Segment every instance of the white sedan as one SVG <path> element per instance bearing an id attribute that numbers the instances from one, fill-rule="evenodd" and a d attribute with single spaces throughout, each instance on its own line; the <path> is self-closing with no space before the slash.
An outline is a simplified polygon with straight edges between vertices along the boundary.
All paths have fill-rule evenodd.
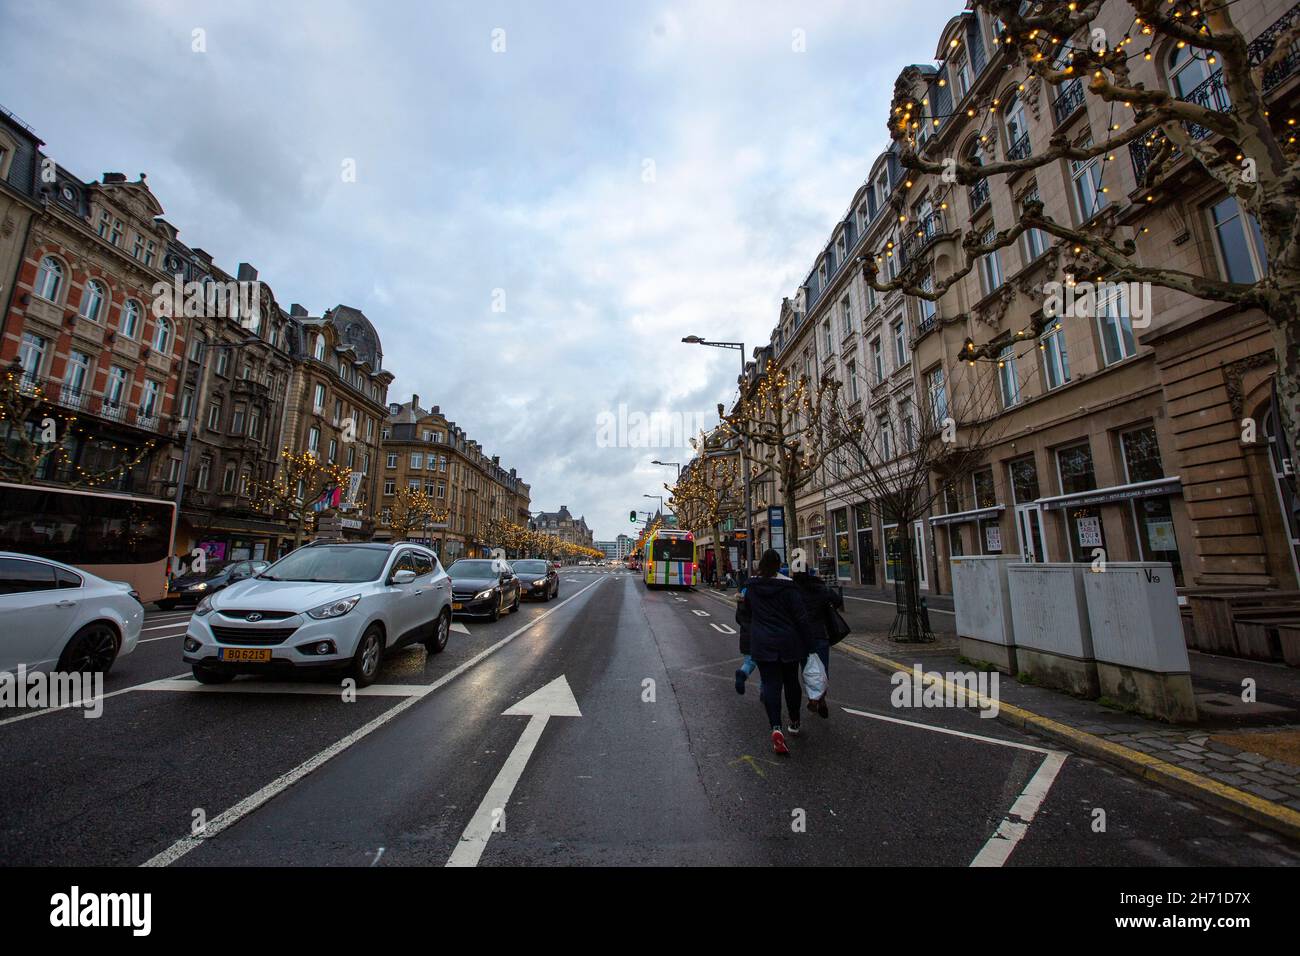
<path id="1" fill-rule="evenodd" d="M 0 671 L 13 672 L 22 664 L 29 670 L 55 670 L 59 672 L 108 672 L 117 658 L 131 652 L 138 643 L 145 611 L 129 584 L 105 580 L 73 567 L 61 563 L 24 554 L 0 551 L 0 658 Z"/>

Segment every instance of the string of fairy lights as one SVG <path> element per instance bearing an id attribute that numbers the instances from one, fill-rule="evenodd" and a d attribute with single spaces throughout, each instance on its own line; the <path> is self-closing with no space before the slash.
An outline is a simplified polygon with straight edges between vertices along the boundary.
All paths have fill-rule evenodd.
<path id="1" fill-rule="evenodd" d="M 47 467 L 53 472 L 62 472 L 74 486 L 90 488 L 114 484 L 144 461 L 156 444 L 150 439 L 138 445 L 119 444 L 89 433 L 80 427 L 77 414 L 60 410 L 38 383 L 27 383 L 12 370 L 6 370 L 0 390 L 0 432 L 4 437 L 0 450 L 0 474 L 11 474 L 26 481 Z M 93 440 L 95 450 L 114 459 L 115 463 L 100 469 L 88 468 L 79 460 L 74 460 L 69 451 L 69 438 L 78 438 L 80 448 L 85 449 Z M 52 441 L 33 439 L 32 431 L 42 434 L 41 423 L 47 419 L 52 421 L 56 433 Z"/>
<path id="2" fill-rule="evenodd" d="M 1168 34 L 1160 28 L 1188 27 L 1209 38 L 1214 36 L 1203 16 L 1205 4 L 1170 0 L 1160 21 L 1146 22 L 1136 14 L 1117 43 L 1095 50 L 1034 27 L 1018 39 L 1008 30 L 993 38 L 994 46 L 1017 44 L 1028 65 L 1015 84 L 1015 96 L 1025 92 L 1027 83 L 1034 77 L 1058 89 L 1083 80 L 1090 66 L 1094 81 L 1104 81 L 1108 71 L 1113 79 L 1117 67 L 1138 58 L 1152 62 L 1159 37 Z M 914 152 L 923 146 L 922 123 L 937 131 L 947 120 L 960 116 L 982 119 L 974 131 L 977 147 L 965 157 L 982 165 L 978 155 L 997 135 L 996 119 L 1008 105 L 1000 95 L 973 98 L 960 110 L 970 91 L 955 99 L 949 112 L 930 111 L 932 87 L 946 88 L 948 78 L 940 71 L 927 95 L 894 103 L 896 139 L 902 139 Z M 1000 343 L 998 357 L 987 354 L 992 343 L 978 348 L 968 337 L 958 357 L 972 366 L 982 360 L 1006 367 L 1000 350 L 1060 329 L 1059 317 L 1045 317 L 1013 332 L 1008 343 Z M 1068 247 L 1075 260 L 1064 265 L 1065 286 L 1075 286 L 1077 275 L 1090 275 L 1100 270 L 1100 260 L 1081 245 L 1059 237 L 1052 245 L 1059 250 Z M 1126 141 L 1097 153 L 1072 173 L 1092 177 L 1094 190 L 1104 198 L 1111 192 L 1106 177 L 1109 164 L 1116 161 L 1115 149 Z M 1197 47 L 1180 34 L 1173 41 L 1173 50 L 1188 50 L 1187 57 L 1203 62 L 1208 76 L 1217 76 L 1218 55 L 1210 48 Z M 930 205 L 946 212 L 955 185 L 936 187 Z M 1046 80 L 1034 66 L 1051 57 L 1055 72 L 1066 78 L 1076 73 L 1076 59 L 1082 67 L 1072 79 Z M 1150 150 L 1160 146 L 1166 135 L 1158 124 L 1136 141 Z M 1294 154 L 1297 141 L 1296 118 L 1288 116 L 1280 125 Z M 874 256 L 878 266 L 893 258 L 898 247 L 891 236 Z M 1123 125 L 1115 119 L 1120 100 L 1109 102 L 1107 133 L 1119 133 Z M 1220 152 L 1238 163 L 1244 158 L 1237 144 L 1224 143 Z M 919 256 L 895 274 L 900 280 L 917 271 L 923 260 Z M 909 220 L 904 198 L 897 200 L 898 228 L 903 229 Z M 963 42 L 955 37 L 950 40 L 948 60 L 957 54 Z M 1156 189 L 1148 189 L 1142 200 L 1151 204 L 1158 198 Z M 902 183 L 904 191 L 913 189 L 915 179 L 909 174 Z M 923 221 L 914 232 L 916 239 L 924 238 L 927 226 Z M 1090 216 L 1080 229 L 1087 234 L 1095 224 Z M 1142 50 L 1130 48 L 1142 36 L 1148 39 Z M 1239 0 L 1224 0 L 1214 8 L 1229 7 Z M 1106 202 L 1102 198 L 1093 212 L 1094 218 Z M 1071 2 L 1064 6 L 1073 13 L 1079 4 Z M 1024 189 L 1020 195 L 1036 193 L 1035 186 Z M 1133 109 L 1132 101 L 1122 101 L 1123 108 Z M 1150 229 L 1143 224 L 1138 234 L 1146 234 Z M 1038 342 L 1039 351 L 1046 351 L 1046 343 Z M 1093 148 L 1090 136 L 1087 144 L 1077 148 Z M 1016 359 L 1031 353 L 1013 354 Z M 1087 24 L 1074 24 L 1076 31 Z M 1105 277 L 1096 273 L 1097 283 Z"/>

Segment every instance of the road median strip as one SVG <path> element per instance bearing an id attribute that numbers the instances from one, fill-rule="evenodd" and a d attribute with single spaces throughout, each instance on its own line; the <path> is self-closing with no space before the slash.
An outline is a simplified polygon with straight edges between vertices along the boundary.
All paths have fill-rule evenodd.
<path id="1" fill-rule="evenodd" d="M 1118 766 L 1140 778 L 1187 796 L 1194 797 L 1293 839 L 1300 839 L 1300 813 L 1252 794 L 1139 751 L 1115 743 L 1015 705 L 999 701 L 996 715 L 997 719 L 1023 730 L 1036 732 L 1070 746 L 1076 751 Z M 885 672 L 913 673 L 912 667 L 855 646 L 840 642 L 838 649 Z M 957 689 L 941 676 L 926 675 L 926 681 L 935 680 L 946 688 Z M 980 705 L 989 704 L 981 696 Z"/>

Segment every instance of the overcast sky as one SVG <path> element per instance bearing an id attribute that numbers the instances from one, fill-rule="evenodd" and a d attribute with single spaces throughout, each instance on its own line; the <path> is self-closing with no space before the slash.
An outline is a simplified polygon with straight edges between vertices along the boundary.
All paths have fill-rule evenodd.
<path id="1" fill-rule="evenodd" d="M 734 396 L 738 354 L 679 344 L 683 334 L 766 343 L 784 296 L 792 295 L 887 139 L 884 123 L 894 77 L 904 64 L 931 61 L 941 25 L 964 6 L 959 0 L 833 3 L 474 2 L 90 2 L 28 3 L 0 0 L 0 103 L 34 127 L 55 159 L 88 180 L 108 169 L 147 179 L 184 242 L 207 249 L 225 269 L 252 262 L 284 307 L 298 301 L 315 315 L 341 302 L 363 309 L 378 329 L 393 382 L 388 399 L 435 404 L 531 484 L 534 510 L 567 505 L 605 539 L 629 528 L 628 515 L 673 472 L 648 464 L 652 458 L 683 461 L 688 449 L 598 447 L 600 413 L 668 411 L 690 420 Z M 193 52 L 198 28 L 207 51 Z"/>

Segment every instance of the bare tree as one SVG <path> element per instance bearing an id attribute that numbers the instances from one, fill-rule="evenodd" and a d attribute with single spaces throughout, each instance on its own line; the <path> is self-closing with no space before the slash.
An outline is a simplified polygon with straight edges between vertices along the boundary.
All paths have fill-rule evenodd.
<path id="1" fill-rule="evenodd" d="M 697 533 L 707 530 L 713 535 L 718 575 L 725 572 L 725 555 L 722 546 L 722 525 L 727 519 L 739 517 L 744 513 L 739 451 L 724 451 L 716 440 L 711 443 L 707 437 L 697 445 L 697 456 L 684 467 L 675 484 L 663 486 L 669 493 L 668 505 L 678 515 L 681 525 Z"/>
<path id="2" fill-rule="evenodd" d="M 742 394 L 731 415 L 725 414 L 721 403 L 717 408 L 724 430 L 746 442 L 755 449 L 751 461 L 751 479 L 764 468 L 773 472 L 779 484 L 783 503 L 786 541 L 798 541 L 797 501 L 799 494 L 815 480 L 824 462 L 838 450 L 855 427 L 860 430 L 862 421 L 856 414 L 842 419 L 845 413 L 839 400 L 840 382 L 832 376 L 825 376 L 816 385 L 803 376 L 796 379 L 769 359 L 752 387 L 742 387 Z"/>
<path id="3" fill-rule="evenodd" d="M 294 523 L 295 534 L 294 547 L 300 546 L 313 517 L 312 505 L 328 490 L 345 485 L 351 473 L 344 465 L 327 463 L 313 452 L 294 453 L 287 448 L 282 450 L 280 470 L 272 480 L 256 483 L 253 496 L 254 509 L 267 509 L 274 513 L 285 513 Z"/>
<path id="4" fill-rule="evenodd" d="M 1021 85 L 1044 84 L 1097 103 L 1098 112 L 1123 115 L 1098 142 L 1073 143 L 1059 130 L 1046 150 L 991 162 L 926 159 L 920 127 L 946 118 L 930 115 L 916 91 L 920 74 L 914 67 L 904 71 L 896 85 L 888 126 L 904 167 L 968 185 L 1036 169 L 1065 160 L 1105 162 L 1131 143 L 1150 157 L 1141 179 L 1140 204 L 1156 207 L 1177 200 L 1175 169 L 1188 159 L 1221 185 L 1258 222 L 1269 262 L 1258 281 L 1238 282 L 1161 265 L 1162 250 L 1141 250 L 1110 208 L 1077 228 L 1045 215 L 1041 201 L 1025 202 L 1015 225 L 990 236 L 967 231 L 961 242 L 966 260 L 946 276 L 929 276 L 922 270 L 905 268 L 898 277 L 882 283 L 869 256 L 862 269 L 869 284 L 880 292 L 895 288 L 934 302 L 972 270 L 980 256 L 1012 244 L 1029 228 L 1055 237 L 1065 274 L 1117 282 L 1145 282 L 1207 300 L 1260 309 L 1271 322 L 1277 366 L 1279 413 L 1294 449 L 1300 417 L 1300 224 L 1296 193 L 1300 192 L 1300 151 L 1292 112 L 1269 107 L 1266 96 L 1294 71 L 1300 52 L 1300 16 L 1288 15 L 1271 35 L 1251 46 L 1233 20 L 1232 0 L 1088 0 L 1026 4 L 1018 0 L 972 0 L 1006 27 L 997 41 Z M 1151 59 L 1168 41 L 1206 63 L 1220 94 L 1192 102 L 1133 78 L 1131 61 Z M 1131 26 L 1120 36 L 1108 36 L 1098 19 L 1122 4 L 1132 11 Z M 998 100 L 974 103 L 968 115 L 992 120 Z M 992 357 L 993 343 L 977 347 L 968 342 L 967 357 Z M 1042 333 L 1041 321 L 1025 333 Z"/>
<path id="5" fill-rule="evenodd" d="M 862 423 L 846 412 L 833 416 L 835 430 L 827 437 L 835 449 L 826 462 L 828 493 L 845 500 L 872 501 L 887 522 L 897 524 L 897 555 L 889 555 L 886 541 L 886 560 L 896 560 L 897 615 L 890 633 L 899 642 L 935 639 L 919 599 L 914 553 L 920 543 L 913 540 L 914 523 L 931 514 L 936 502 L 943 502 L 944 488 L 961 486 L 986 461 L 990 447 L 998 441 L 1003 423 L 992 366 L 981 363 L 934 393 L 910 396 L 903 407 L 888 401 L 880 418 Z"/>
<path id="6" fill-rule="evenodd" d="M 397 488 L 390 506 L 390 518 L 388 524 L 394 541 L 406 540 L 415 531 L 423 528 L 427 522 L 440 523 L 446 520 L 447 510 L 439 505 L 423 490 L 409 487 Z"/>

